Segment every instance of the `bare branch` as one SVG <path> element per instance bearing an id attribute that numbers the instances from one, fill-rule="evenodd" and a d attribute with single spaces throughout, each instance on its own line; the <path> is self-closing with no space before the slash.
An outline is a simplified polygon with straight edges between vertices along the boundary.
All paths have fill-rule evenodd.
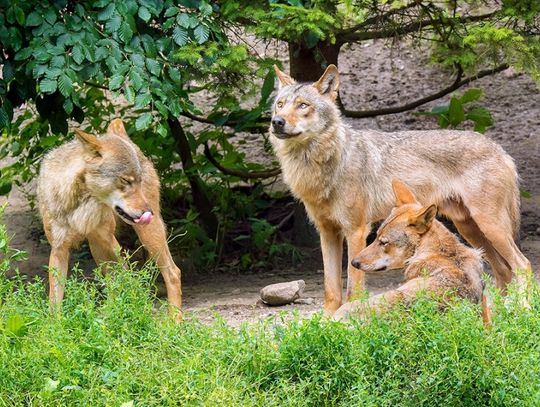
<path id="1" fill-rule="evenodd" d="M 430 26 L 434 26 L 438 24 L 445 25 L 449 25 L 457 23 L 466 23 L 470 22 L 481 21 L 492 18 L 497 12 L 486 13 L 488 14 L 468 16 L 462 16 L 455 18 L 427 19 L 382 30 L 368 31 L 358 31 L 352 32 L 346 30 L 336 35 L 336 42 L 340 44 L 362 41 L 372 39 L 390 38 L 402 36 L 419 31 L 424 28 Z"/>
<path id="2" fill-rule="evenodd" d="M 413 109 L 424 104 L 440 98 L 454 91 L 463 86 L 483 77 L 495 74 L 509 68 L 508 64 L 503 64 L 495 68 L 478 72 L 477 74 L 461 80 L 461 75 L 459 70 L 456 79 L 453 84 L 434 94 L 425 97 L 404 105 L 395 107 L 378 109 L 377 110 L 355 111 L 344 109 L 342 111 L 345 116 L 353 118 L 361 118 L 374 117 L 383 115 L 399 113 Z"/>
<path id="3" fill-rule="evenodd" d="M 257 124 L 241 130 L 252 133 L 264 133 L 268 131 L 268 124 L 263 124 L 265 122 L 270 123 L 270 118 L 265 117 L 261 117 L 260 120 L 263 123 Z M 205 117 L 198 116 L 186 111 L 182 111 L 181 115 L 195 121 L 208 124 L 215 125 L 215 122 Z M 234 128 L 240 124 L 240 122 L 233 120 L 228 120 L 222 125 L 225 126 Z"/>
<path id="4" fill-rule="evenodd" d="M 236 176 L 243 179 L 253 179 L 270 178 L 278 176 L 281 172 L 281 168 L 277 168 L 265 171 L 257 171 L 249 172 L 233 169 L 227 168 L 221 165 L 212 155 L 210 151 L 209 147 L 207 143 L 205 143 L 204 150 L 204 154 L 207 159 L 219 170 L 225 175 Z"/>

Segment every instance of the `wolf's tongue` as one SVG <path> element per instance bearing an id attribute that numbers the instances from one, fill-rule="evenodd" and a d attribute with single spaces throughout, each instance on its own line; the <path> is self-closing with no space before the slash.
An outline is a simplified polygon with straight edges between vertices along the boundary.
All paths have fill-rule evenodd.
<path id="1" fill-rule="evenodd" d="M 141 225 L 146 225 L 150 223 L 152 221 L 153 217 L 152 213 L 148 211 L 147 211 L 143 213 L 140 218 L 136 219 L 134 219 L 134 222 Z"/>

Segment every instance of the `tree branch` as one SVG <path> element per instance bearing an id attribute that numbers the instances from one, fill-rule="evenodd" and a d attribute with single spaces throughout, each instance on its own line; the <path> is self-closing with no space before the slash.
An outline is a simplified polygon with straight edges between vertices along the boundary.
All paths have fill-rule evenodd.
<path id="1" fill-rule="evenodd" d="M 184 111 L 180 114 L 185 117 L 198 122 L 207 124 L 216 125 L 214 121 L 205 117 L 198 116 L 186 111 Z M 268 124 L 264 125 L 262 124 L 258 124 L 241 130 L 246 132 L 255 133 L 265 133 L 268 129 Z M 240 124 L 240 122 L 233 120 L 228 120 L 221 126 L 225 126 L 229 127 L 234 128 Z M 265 117 L 261 117 L 260 120 L 264 122 L 270 122 L 270 118 Z"/>
<path id="2" fill-rule="evenodd" d="M 458 70 L 458 74 L 453 84 L 436 93 L 417 100 L 413 102 L 400 106 L 388 108 L 384 108 L 375 110 L 359 111 L 355 111 L 344 109 L 341 111 L 345 116 L 353 118 L 363 118 L 374 117 L 383 115 L 399 113 L 413 109 L 424 104 L 440 98 L 454 91 L 463 86 L 483 77 L 495 74 L 509 68 L 508 64 L 503 64 L 495 68 L 478 72 L 476 75 L 463 79 L 461 79 L 461 74 Z"/>
<path id="3" fill-rule="evenodd" d="M 462 16 L 455 18 L 448 18 L 436 20 L 427 19 L 403 25 L 399 25 L 395 27 L 383 30 L 354 32 L 349 29 L 341 32 L 336 35 L 336 42 L 341 44 L 353 42 L 357 42 L 372 39 L 391 38 L 401 36 L 415 32 L 429 26 L 433 26 L 437 23 L 444 24 L 465 23 L 485 20 L 494 16 L 497 12 L 497 11 L 485 14 L 469 16 Z"/>
<path id="4" fill-rule="evenodd" d="M 204 148 L 204 154 L 207 159 L 219 170 L 226 175 L 235 176 L 239 177 L 243 179 L 252 179 L 271 178 L 276 176 L 280 174 L 281 172 L 280 168 L 276 168 L 271 170 L 263 171 L 259 171 L 249 172 L 233 169 L 227 168 L 221 165 L 212 155 L 209 147 L 207 143 L 205 143 Z"/>
<path id="5" fill-rule="evenodd" d="M 407 5 L 398 8 L 392 9 L 382 14 L 373 16 L 354 26 L 344 30 L 337 35 L 340 36 L 344 36 L 348 35 L 353 34 L 362 29 L 371 25 L 385 21 L 390 17 L 417 6 L 417 5 L 421 4 L 422 0 L 415 0 Z"/>

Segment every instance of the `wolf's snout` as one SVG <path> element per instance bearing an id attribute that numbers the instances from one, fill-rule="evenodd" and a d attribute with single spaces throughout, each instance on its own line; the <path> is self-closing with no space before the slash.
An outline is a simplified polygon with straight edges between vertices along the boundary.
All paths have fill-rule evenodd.
<path id="1" fill-rule="evenodd" d="M 362 267 L 360 260 L 358 258 L 354 258 L 351 262 L 352 266 L 358 269 L 361 269 L 361 265 Z"/>
<path id="2" fill-rule="evenodd" d="M 272 118 L 272 125 L 274 129 L 275 130 L 280 132 L 283 131 L 284 128 L 286 123 L 285 119 L 279 116 L 274 116 L 276 117 Z"/>

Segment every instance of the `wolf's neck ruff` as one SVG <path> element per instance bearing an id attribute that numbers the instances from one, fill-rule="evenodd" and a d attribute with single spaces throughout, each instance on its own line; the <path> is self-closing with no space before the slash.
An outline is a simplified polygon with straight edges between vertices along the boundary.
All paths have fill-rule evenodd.
<path id="1" fill-rule="evenodd" d="M 272 142 L 283 171 L 284 180 L 289 186 L 296 197 L 303 200 L 312 201 L 328 200 L 340 177 L 345 160 L 346 153 L 343 148 L 346 135 L 341 124 L 337 124 L 328 128 L 324 133 L 303 135 L 303 140 L 288 139 L 284 140 L 273 138 Z"/>

